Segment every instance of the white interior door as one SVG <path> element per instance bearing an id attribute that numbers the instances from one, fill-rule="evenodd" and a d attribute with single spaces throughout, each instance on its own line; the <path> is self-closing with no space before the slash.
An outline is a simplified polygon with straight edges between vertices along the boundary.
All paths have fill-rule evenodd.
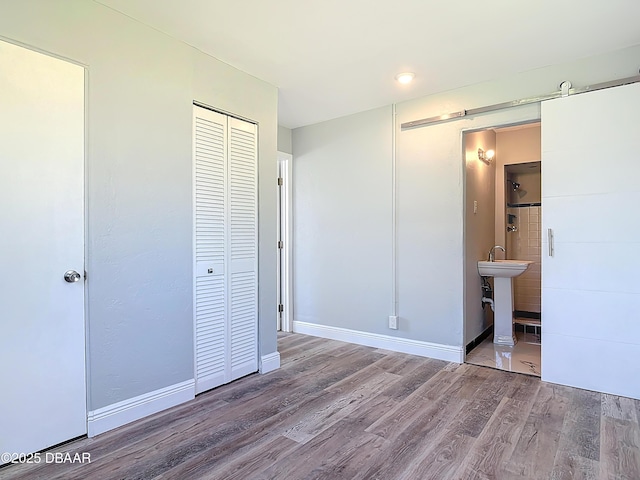
<path id="1" fill-rule="evenodd" d="M 0 364 L 3 369 L 3 384 L 0 396 L 0 452 L 34 452 L 86 433 L 85 335 L 84 316 L 84 69 L 76 65 L 0 41 L 0 206 L 0 266 L 0 309 L 2 328 L 0 339 Z M 65 282 L 64 275 L 69 269 L 80 273 L 76 282 Z"/>
<path id="2" fill-rule="evenodd" d="M 542 380 L 640 399 L 640 325 L 637 314 L 640 310 L 640 253 L 640 216 L 636 210 L 640 200 L 640 115 L 640 83 L 542 102 L 542 189 L 543 193 L 542 314 Z"/>

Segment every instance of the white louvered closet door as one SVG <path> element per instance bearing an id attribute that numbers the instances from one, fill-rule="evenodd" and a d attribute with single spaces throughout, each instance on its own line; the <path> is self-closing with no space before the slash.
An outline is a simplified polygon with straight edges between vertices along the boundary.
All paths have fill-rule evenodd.
<path id="1" fill-rule="evenodd" d="M 196 394 L 208 390 L 257 370 L 257 181 L 256 126 L 194 105 L 194 172 L 195 204 L 194 269 L 195 360 Z"/>
<path id="2" fill-rule="evenodd" d="M 194 156 L 195 178 L 195 276 L 194 289 L 196 394 L 227 382 L 228 357 L 227 346 L 228 340 L 226 306 L 227 302 L 225 270 L 226 248 L 226 199 L 227 117 L 223 115 L 198 107 L 194 107 Z"/>
<path id="3" fill-rule="evenodd" d="M 257 176 L 256 125 L 233 118 L 229 118 L 229 171 L 230 235 L 230 268 L 229 311 L 231 338 L 231 377 L 235 379 L 258 370 L 257 359 Z"/>

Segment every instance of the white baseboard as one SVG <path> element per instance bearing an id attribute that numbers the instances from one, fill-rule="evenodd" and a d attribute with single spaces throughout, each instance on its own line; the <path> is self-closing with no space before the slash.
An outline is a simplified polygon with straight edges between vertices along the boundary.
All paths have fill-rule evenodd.
<path id="1" fill-rule="evenodd" d="M 327 326 L 298 321 L 293 321 L 293 332 L 378 348 L 452 362 L 459 363 L 464 363 L 464 352 L 463 347 L 438 344 L 365 332 L 346 329 L 338 327 Z"/>
<path id="2" fill-rule="evenodd" d="M 278 351 L 262 356 L 260 362 L 260 373 L 264 374 L 277 369 L 280 368 L 280 355 Z"/>
<path id="3" fill-rule="evenodd" d="M 88 417 L 88 436 L 92 437 L 158 412 L 191 400 L 195 397 L 195 381 L 192 379 L 129 399 L 89 412 Z"/>

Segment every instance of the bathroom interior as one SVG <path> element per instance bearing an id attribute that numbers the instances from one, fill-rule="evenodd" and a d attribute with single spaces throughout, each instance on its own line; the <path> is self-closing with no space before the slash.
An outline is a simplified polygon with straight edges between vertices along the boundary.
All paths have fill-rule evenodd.
<path id="1" fill-rule="evenodd" d="M 464 134 L 465 180 L 465 318 L 464 341 L 466 348 L 466 362 L 536 376 L 541 376 L 541 214 L 541 155 L 540 122 L 468 132 Z"/>

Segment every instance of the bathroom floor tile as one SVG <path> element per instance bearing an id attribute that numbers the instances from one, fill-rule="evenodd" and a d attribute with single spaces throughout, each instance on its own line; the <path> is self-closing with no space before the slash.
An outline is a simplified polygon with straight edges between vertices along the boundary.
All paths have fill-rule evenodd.
<path id="1" fill-rule="evenodd" d="M 492 336 L 486 339 L 466 356 L 465 362 L 476 365 L 490 367 L 502 370 L 531 375 L 541 377 L 541 346 L 534 344 L 524 342 L 522 336 L 522 332 L 517 332 L 518 343 L 512 347 L 501 345 L 494 345 Z"/>

